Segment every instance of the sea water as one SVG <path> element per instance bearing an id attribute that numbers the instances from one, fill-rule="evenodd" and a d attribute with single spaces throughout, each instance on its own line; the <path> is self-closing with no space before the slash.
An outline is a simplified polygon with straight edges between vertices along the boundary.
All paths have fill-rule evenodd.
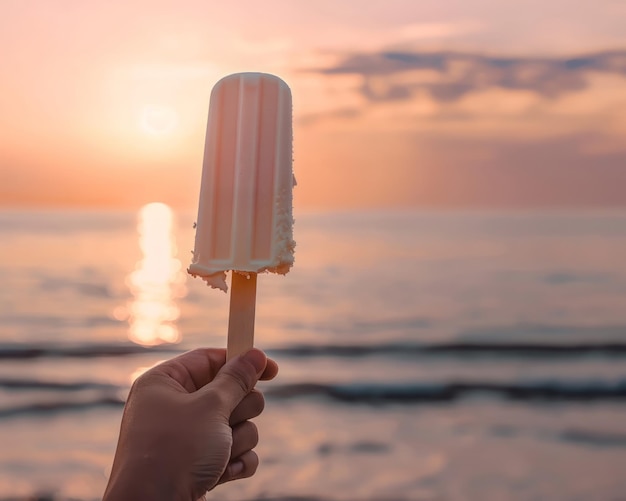
<path id="1" fill-rule="evenodd" d="M 438 212 L 408 211 L 296 214 L 296 267 L 286 276 L 259 276 L 256 330 L 257 344 L 278 361 L 282 370 L 275 381 L 261 384 L 268 404 L 258 420 L 260 468 L 254 478 L 218 487 L 208 498 L 218 500 L 288 499 L 353 500 L 625 500 L 626 418 L 626 212 Z M 224 346 L 229 297 L 185 276 L 193 245 L 193 217 L 154 203 L 135 213 L 57 212 L 0 212 L 0 499 L 44 498 L 92 500 L 101 497 L 112 460 L 123 403 L 134 377 L 155 363 L 197 346 Z"/>

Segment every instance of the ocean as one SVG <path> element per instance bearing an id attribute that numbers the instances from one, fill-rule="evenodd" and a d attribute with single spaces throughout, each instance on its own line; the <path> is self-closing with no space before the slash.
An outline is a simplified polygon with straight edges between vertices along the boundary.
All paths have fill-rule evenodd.
<path id="1" fill-rule="evenodd" d="M 278 361 L 281 370 L 277 380 L 261 384 L 268 405 L 258 420 L 260 468 L 253 478 L 218 487 L 208 497 L 212 500 L 447 501 L 626 500 L 626 212 L 497 212 L 375 211 L 296 214 L 296 265 L 287 276 L 259 276 L 256 330 L 257 345 Z M 229 296 L 185 275 L 193 246 L 193 215 L 176 213 L 161 204 L 149 204 L 138 213 L 0 211 L 0 499 L 96 500 L 101 497 L 112 461 L 123 404 L 133 378 L 157 362 L 198 346 L 225 346 Z"/>

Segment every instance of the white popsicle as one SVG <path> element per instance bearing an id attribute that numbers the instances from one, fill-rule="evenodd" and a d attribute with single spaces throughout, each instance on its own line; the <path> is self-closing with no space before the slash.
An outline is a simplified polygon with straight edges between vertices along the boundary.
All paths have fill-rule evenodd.
<path id="1" fill-rule="evenodd" d="M 257 273 L 266 271 L 283 274 L 287 273 L 293 264 L 294 243 L 293 239 L 292 190 L 294 183 L 292 167 L 292 106 L 290 90 L 286 83 L 276 76 L 260 73 L 240 73 L 225 77 L 216 84 L 211 93 L 193 261 L 188 270 L 191 275 L 201 277 L 211 286 L 226 291 L 225 271 L 233 270 L 229 327 L 228 358 L 252 347 Z"/>

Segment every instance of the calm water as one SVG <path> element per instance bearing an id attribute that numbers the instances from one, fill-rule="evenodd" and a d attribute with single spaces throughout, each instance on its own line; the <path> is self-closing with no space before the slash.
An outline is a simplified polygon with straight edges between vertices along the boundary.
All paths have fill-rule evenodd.
<path id="1" fill-rule="evenodd" d="M 255 478 L 218 488 L 210 500 L 280 499 L 297 496 L 328 500 L 626 500 L 626 224 L 625 212 L 540 214 L 433 213 L 298 214 L 296 266 L 287 277 L 263 275 L 258 279 L 257 342 L 282 365 L 279 379 L 263 386 L 267 399 L 266 413 L 259 418 L 261 466 Z M 103 490 L 114 449 L 123 402 L 133 377 L 156 362 L 197 346 L 224 346 L 229 297 L 184 276 L 193 243 L 192 216 L 173 214 L 158 204 L 137 213 L 0 213 L 0 499 L 52 492 L 59 499 L 98 499 Z"/>

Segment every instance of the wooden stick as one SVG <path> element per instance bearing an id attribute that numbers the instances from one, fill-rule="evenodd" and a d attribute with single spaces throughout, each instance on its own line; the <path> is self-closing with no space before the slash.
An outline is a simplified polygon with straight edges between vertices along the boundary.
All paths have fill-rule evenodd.
<path id="1" fill-rule="evenodd" d="M 229 317 L 227 349 L 227 360 L 246 352 L 253 348 L 256 293 L 257 273 L 249 273 L 248 276 L 233 271 L 232 278 Z"/>

